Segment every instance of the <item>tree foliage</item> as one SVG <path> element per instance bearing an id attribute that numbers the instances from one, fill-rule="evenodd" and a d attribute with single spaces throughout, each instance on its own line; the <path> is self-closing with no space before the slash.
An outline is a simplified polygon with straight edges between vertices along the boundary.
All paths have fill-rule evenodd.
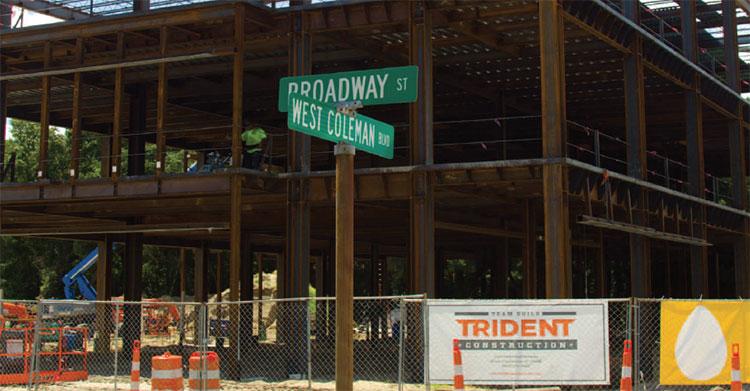
<path id="1" fill-rule="evenodd" d="M 97 247 L 97 243 L 18 237 L 2 237 L 0 248 L 0 285 L 6 299 L 65 298 L 62 277 L 90 252 Z M 144 246 L 143 271 L 144 297 L 156 297 L 179 294 L 179 250 Z M 27 182 L 37 180 L 41 132 L 39 124 L 12 119 L 9 133 L 10 137 L 6 142 L 6 156 L 16 152 L 16 182 Z M 47 179 L 64 180 L 69 178 L 72 132 L 66 129 L 50 128 Z M 79 179 L 100 177 L 102 136 L 82 131 L 80 143 Z M 113 253 L 113 291 L 116 296 L 122 294 L 122 278 L 123 246 L 119 246 Z M 168 152 L 166 159 L 166 172 L 183 172 L 182 151 L 173 150 Z M 155 145 L 146 145 L 146 174 L 153 174 L 156 151 Z M 96 284 L 96 266 L 85 272 L 92 285 Z M 127 168 L 127 159 L 123 158 L 123 173 Z M 127 142 L 124 143 L 123 156 L 127 156 Z"/>

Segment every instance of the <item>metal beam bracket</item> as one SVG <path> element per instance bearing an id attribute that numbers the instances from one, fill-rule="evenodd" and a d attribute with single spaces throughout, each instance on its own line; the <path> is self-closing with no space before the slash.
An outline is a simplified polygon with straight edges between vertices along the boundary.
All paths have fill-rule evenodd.
<path id="1" fill-rule="evenodd" d="M 357 113 L 356 110 L 363 107 L 362 102 L 358 100 L 356 101 L 352 101 L 340 102 L 336 103 L 337 112 L 351 117 L 355 118 Z"/>

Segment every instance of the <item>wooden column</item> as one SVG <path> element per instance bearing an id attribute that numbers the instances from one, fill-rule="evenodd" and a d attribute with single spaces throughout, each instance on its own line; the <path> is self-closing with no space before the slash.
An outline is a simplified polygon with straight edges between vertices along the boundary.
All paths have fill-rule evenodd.
<path id="1" fill-rule="evenodd" d="M 432 31 L 431 13 L 425 1 L 412 1 L 410 5 L 409 36 L 409 48 L 410 64 L 419 66 L 418 87 L 418 101 L 410 104 L 409 131 L 410 163 L 414 165 L 433 164 L 433 76 L 431 31 Z M 411 178 L 410 224 L 409 291 L 414 294 L 425 293 L 429 297 L 435 297 L 434 215 L 434 178 L 428 173 L 412 173 Z"/>
<path id="2" fill-rule="evenodd" d="M 200 248 L 194 249 L 194 301 L 198 303 L 204 303 L 208 301 L 208 294 L 207 290 L 208 282 L 208 262 L 210 258 L 210 251 L 205 242 L 202 243 Z M 196 313 L 194 320 L 193 328 L 194 330 L 193 338 L 195 343 L 201 343 L 200 339 L 201 337 L 200 331 L 202 319 Z"/>
<path id="3" fill-rule="evenodd" d="M 5 142 L 6 138 L 7 113 L 8 81 L 0 81 L 0 182 L 5 179 L 3 175 L 6 167 L 5 162 L 5 154 L 6 146 Z M 0 73 L 5 73 L 7 70 L 6 60 L 0 57 Z"/>
<path id="4" fill-rule="evenodd" d="M 548 0 L 539 2 L 540 48 L 541 56 L 542 121 L 543 133 L 543 154 L 545 158 L 565 157 L 566 153 L 566 131 L 563 24 L 559 1 Z M 571 298 L 572 275 L 570 257 L 570 238 L 568 201 L 565 190 L 567 181 L 563 166 L 559 164 L 543 166 L 543 176 L 545 244 L 545 281 L 547 298 Z"/>
<path id="5" fill-rule="evenodd" d="M 112 275 L 113 243 L 111 235 L 104 235 L 104 240 L 98 243 L 97 279 L 96 285 L 97 295 L 97 300 L 102 301 L 107 301 L 111 300 L 112 294 Z"/>
<path id="6" fill-rule="evenodd" d="M 597 298 L 605 298 L 608 296 L 607 289 L 608 281 L 606 263 L 606 252 L 603 234 L 603 230 L 598 228 L 598 236 L 599 248 L 597 252 L 597 261 L 594 266 L 595 278 L 595 293 Z"/>
<path id="7" fill-rule="evenodd" d="M 166 135 L 164 131 L 167 111 L 168 88 L 167 63 L 162 61 L 158 66 L 157 108 L 156 119 L 156 152 L 155 175 L 159 178 L 165 169 L 165 157 Z M 161 26 L 160 33 L 160 53 L 162 57 L 167 57 L 167 50 L 168 30 L 166 26 Z"/>
<path id="8" fill-rule="evenodd" d="M 150 0 L 133 0 L 133 12 L 145 11 L 150 9 Z"/>
<path id="9" fill-rule="evenodd" d="M 123 118 L 122 113 L 124 101 L 124 69 L 120 67 L 115 69 L 114 90 L 114 101 L 113 126 L 111 144 L 111 176 L 113 181 L 116 181 L 121 171 L 121 139 Z M 117 59 L 121 62 L 124 58 L 124 32 L 118 32 L 117 37 Z"/>
<path id="10" fill-rule="evenodd" d="M 201 245 L 203 247 L 194 250 L 194 297 L 195 295 L 194 301 L 200 303 L 207 302 L 208 298 L 207 288 L 208 266 L 208 260 L 210 255 L 209 250 L 205 243 Z"/>
<path id="11" fill-rule="evenodd" d="M 143 258 L 143 233 L 127 233 L 125 241 L 125 250 L 126 254 L 123 267 L 125 276 L 125 285 L 124 300 L 127 302 L 138 302 L 142 300 L 143 284 L 142 280 Z M 133 341 L 140 338 L 141 326 L 140 305 L 136 304 L 125 304 L 123 312 L 124 316 L 121 332 L 123 340 L 123 346 L 133 346 Z M 132 353 L 129 349 L 125 349 L 125 355 L 129 360 Z"/>
<path id="12" fill-rule="evenodd" d="M 186 290 L 187 286 L 186 273 L 186 269 L 187 253 L 186 249 L 182 248 L 180 249 L 179 268 L 180 290 L 180 302 L 183 303 L 186 301 Z M 185 321 L 185 312 L 186 307 L 183 305 L 179 307 L 180 314 L 180 318 L 178 323 L 179 341 L 179 345 L 183 345 L 185 338 L 185 330 L 186 326 Z"/>
<path id="13" fill-rule="evenodd" d="M 253 261 L 255 256 L 250 234 L 247 232 L 242 232 L 240 276 L 240 301 L 249 301 L 253 300 Z M 244 365 L 249 364 L 250 350 L 253 345 L 252 341 L 253 331 L 253 304 L 242 304 L 239 309 L 239 323 L 240 330 L 247 330 L 240 333 L 239 338 L 240 354 L 239 358 L 240 374 Z"/>
<path id="14" fill-rule="evenodd" d="M 731 174 L 732 180 L 732 207 L 746 211 L 747 207 L 747 198 L 745 158 L 746 154 L 745 147 L 745 131 L 741 128 L 739 119 L 742 115 L 742 105 L 739 101 L 733 112 L 737 117 L 728 119 Z M 722 0 L 722 12 L 724 32 L 724 47 L 727 82 L 734 91 L 741 93 L 736 12 L 736 2 L 732 0 Z M 743 222 L 743 234 L 734 240 L 735 294 L 741 297 L 750 297 L 750 245 L 748 238 L 750 231 L 748 219 L 746 217 Z"/>
<path id="15" fill-rule="evenodd" d="M 147 85 L 141 84 L 135 86 L 135 93 L 130 99 L 128 147 L 128 176 L 140 175 L 144 175 L 145 171 L 146 115 L 147 117 Z"/>
<path id="16" fill-rule="evenodd" d="M 77 71 L 74 75 L 73 91 L 72 114 L 72 122 L 70 170 L 70 179 L 72 184 L 79 177 L 80 157 L 81 119 L 80 107 L 82 98 L 81 93 L 81 73 Z M 75 61 L 77 65 L 83 64 L 83 38 L 76 38 Z"/>
<path id="17" fill-rule="evenodd" d="M 705 182 L 702 119 L 702 108 L 699 90 L 699 82 L 698 75 L 694 74 L 690 83 L 691 88 L 685 91 L 685 115 L 689 189 L 690 195 L 701 198 L 705 198 Z M 681 29 L 683 40 L 683 54 L 691 61 L 698 63 L 698 53 L 696 19 L 696 3 L 691 0 L 679 0 L 681 17 Z M 705 246 L 690 246 L 691 293 L 693 298 L 708 297 L 708 269 L 707 250 Z M 692 209 L 693 223 L 693 236 L 700 239 L 706 239 L 705 212 L 705 207 L 696 205 Z"/>
<path id="18" fill-rule="evenodd" d="M 645 94 L 643 68 L 643 61 L 641 56 L 642 40 L 637 34 L 630 46 L 631 53 L 624 56 L 624 83 L 626 118 L 628 165 L 628 175 L 641 180 L 647 180 L 645 107 Z M 651 292 L 650 281 L 651 268 L 650 263 L 650 240 L 642 235 L 630 234 L 630 257 L 631 295 L 635 297 L 649 297 Z M 638 190 L 631 194 L 631 202 L 633 206 L 633 224 L 642 225 L 646 224 L 645 214 L 645 194 L 643 190 Z M 623 13 L 630 19 L 636 23 L 640 23 L 640 6 L 638 0 L 624 0 L 623 5 Z"/>
<path id="19" fill-rule="evenodd" d="M 281 263 L 278 274 L 280 282 L 278 290 L 280 297 L 305 297 L 309 295 L 310 239 L 310 208 L 311 188 L 310 179 L 301 178 L 287 181 L 287 208 L 285 257 Z M 289 13 L 290 38 L 288 76 L 298 76 L 311 74 L 312 49 L 310 29 L 310 15 L 304 11 Z M 289 347 L 286 366 L 288 375 L 305 373 L 307 352 L 306 335 L 300 332 L 306 321 L 304 313 L 285 314 L 280 322 L 280 337 Z M 288 149 L 287 172 L 310 173 L 311 136 L 289 130 L 288 135 Z M 289 6 L 293 7 L 311 3 L 306 0 L 292 0 Z"/>
<path id="20" fill-rule="evenodd" d="M 522 214 L 523 227 L 525 234 L 522 246 L 522 298 L 537 298 L 537 273 L 536 240 L 536 215 L 533 200 L 525 199 Z"/>
<path id="21" fill-rule="evenodd" d="M 104 235 L 104 240 L 98 243 L 98 260 L 96 266 L 96 281 L 97 301 L 110 301 L 112 296 L 112 265 L 113 251 L 112 247 L 113 243 L 110 235 Z M 97 315 L 96 320 L 96 327 L 98 331 L 94 348 L 97 353 L 110 353 L 110 334 L 112 330 L 112 323 L 111 319 L 113 307 L 106 304 L 96 304 Z"/>
<path id="22" fill-rule="evenodd" d="M 497 245 L 485 252 L 486 261 L 491 265 L 492 271 L 491 270 L 492 295 L 487 298 L 500 299 L 505 299 L 509 298 L 508 274 L 509 274 L 509 239 L 505 237 L 499 239 Z"/>
<path id="23" fill-rule="evenodd" d="M 370 261 L 370 296 L 378 296 L 378 288 L 380 280 L 379 270 L 380 254 L 380 248 L 379 244 L 375 243 L 371 243 L 370 248 L 370 254 L 371 252 Z"/>
<path id="24" fill-rule="evenodd" d="M 336 384 L 336 390 L 353 390 L 353 296 L 354 274 L 353 270 L 354 246 L 354 160 L 355 150 L 353 146 L 340 142 L 334 149 L 336 157 L 336 224 L 335 228 L 336 244 L 336 322 L 335 335 L 336 339 L 335 350 Z"/>
<path id="25" fill-rule="evenodd" d="M 311 189 L 309 179 L 288 180 L 287 191 L 287 226 L 286 257 L 283 267 L 283 282 L 279 289 L 280 297 L 308 297 L 309 273 L 310 233 L 310 205 Z M 289 76 L 309 75 L 311 71 L 311 37 L 309 31 L 309 16 L 303 12 L 290 14 L 290 24 L 291 30 L 290 41 Z M 311 136 L 289 130 L 288 137 L 289 143 L 288 172 L 310 172 Z M 295 2 L 297 6 L 303 2 Z"/>
<path id="26" fill-rule="evenodd" d="M 43 76 L 42 81 L 40 123 L 40 128 L 41 132 L 40 137 L 39 159 L 38 166 L 37 179 L 41 180 L 48 177 L 49 142 L 50 110 L 50 76 Z M 44 43 L 44 69 L 48 69 L 51 64 L 51 44 L 49 40 Z"/>

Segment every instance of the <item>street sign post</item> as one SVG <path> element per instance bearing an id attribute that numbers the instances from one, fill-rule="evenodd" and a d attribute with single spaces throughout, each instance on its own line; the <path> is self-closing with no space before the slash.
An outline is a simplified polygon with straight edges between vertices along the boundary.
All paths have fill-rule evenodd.
<path id="1" fill-rule="evenodd" d="M 393 126 L 355 113 L 356 108 L 369 105 L 413 102 L 417 100 L 417 87 L 418 66 L 405 66 L 391 68 L 283 78 L 280 82 L 278 107 L 280 112 L 287 112 L 287 124 L 290 129 L 338 143 L 334 149 L 336 160 L 336 320 L 336 343 L 335 350 L 336 390 L 351 390 L 353 385 L 353 306 L 354 174 L 354 160 L 355 148 L 389 159 L 393 159 L 394 131 Z"/>
<path id="2" fill-rule="evenodd" d="M 418 66 L 402 66 L 389 68 L 291 77 L 285 77 L 280 80 L 278 107 L 279 111 L 284 112 L 288 110 L 289 95 L 294 92 L 318 101 L 333 104 L 337 102 L 354 101 L 361 101 L 364 106 L 372 105 L 415 102 L 417 98 L 417 84 Z"/>
<path id="3" fill-rule="evenodd" d="M 353 117 L 339 112 L 335 106 L 317 101 L 292 92 L 289 99 L 289 110 L 287 116 L 287 124 L 290 129 L 335 142 L 343 141 L 351 144 L 358 149 L 389 159 L 393 158 L 394 127 L 390 125 L 359 114 Z"/>

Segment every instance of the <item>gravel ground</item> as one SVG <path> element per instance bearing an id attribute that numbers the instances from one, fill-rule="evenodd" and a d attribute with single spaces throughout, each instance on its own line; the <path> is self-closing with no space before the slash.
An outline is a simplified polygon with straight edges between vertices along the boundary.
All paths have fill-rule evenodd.
<path id="1" fill-rule="evenodd" d="M 308 389 L 308 382 L 300 380 L 291 380 L 271 383 L 262 381 L 244 382 L 222 381 L 221 390 L 263 391 L 302 391 Z M 114 379 L 110 377 L 96 376 L 90 376 L 87 381 L 71 382 L 61 382 L 54 384 L 40 384 L 37 390 L 46 391 L 107 391 L 114 390 Z M 399 385 L 368 381 L 357 381 L 354 385 L 354 391 L 373 391 L 386 390 L 397 391 Z M 335 391 L 335 382 L 314 382 L 311 390 L 320 391 Z M 129 377 L 119 377 L 116 390 L 129 390 Z M 2 386 L 3 391 L 26 391 L 26 385 Z M 425 385 L 416 385 L 410 384 L 403 387 L 404 391 L 421 391 L 425 389 Z M 142 379 L 140 390 L 146 391 L 151 389 L 149 379 Z M 433 385 L 432 390 L 452 390 L 452 387 L 448 386 L 437 388 Z M 184 383 L 187 391 L 187 382 Z"/>

